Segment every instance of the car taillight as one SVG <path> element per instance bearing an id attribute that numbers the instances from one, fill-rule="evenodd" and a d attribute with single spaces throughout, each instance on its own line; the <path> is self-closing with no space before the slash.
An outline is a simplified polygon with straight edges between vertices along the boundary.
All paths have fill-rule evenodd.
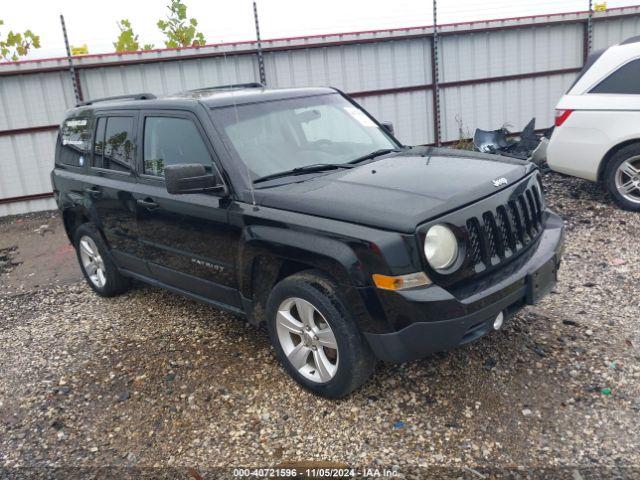
<path id="1" fill-rule="evenodd" d="M 566 109 L 567 110 L 560 109 L 556 109 L 555 112 L 555 126 L 558 127 L 562 125 L 567 119 L 571 114 L 574 110 Z"/>

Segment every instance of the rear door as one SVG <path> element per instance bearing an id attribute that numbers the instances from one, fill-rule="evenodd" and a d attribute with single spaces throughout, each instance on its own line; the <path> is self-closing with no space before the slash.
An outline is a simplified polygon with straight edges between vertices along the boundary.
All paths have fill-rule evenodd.
<path id="1" fill-rule="evenodd" d="M 94 138 L 89 180 L 85 192 L 87 203 L 90 207 L 118 265 L 130 271 L 138 273 L 147 273 L 143 252 L 140 244 L 136 217 L 138 208 L 132 192 L 137 188 L 135 168 L 136 146 L 136 134 L 138 113 L 134 111 L 107 111 L 96 114 Z"/>
<path id="2" fill-rule="evenodd" d="M 235 266 L 239 236 L 238 231 L 229 227 L 227 211 L 230 199 L 207 193 L 173 195 L 166 191 L 164 180 L 164 167 L 168 165 L 195 163 L 203 164 L 207 172 L 212 173 L 217 170 L 215 154 L 197 117 L 189 111 L 143 111 L 139 120 L 141 159 L 139 165 L 141 190 L 135 196 L 139 209 L 138 225 L 149 269 L 154 278 L 166 284 L 227 306 L 240 307 L 240 298 L 235 273 Z"/>

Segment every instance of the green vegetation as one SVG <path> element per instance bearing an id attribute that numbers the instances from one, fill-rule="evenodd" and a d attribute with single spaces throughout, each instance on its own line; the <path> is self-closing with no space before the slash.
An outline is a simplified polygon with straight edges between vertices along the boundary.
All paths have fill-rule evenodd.
<path id="1" fill-rule="evenodd" d="M 150 50 L 154 48 L 154 45 L 150 44 L 146 44 L 141 47 L 138 40 L 138 35 L 134 33 L 131 23 L 128 19 L 123 19 L 117 23 L 120 33 L 116 42 L 113 43 L 117 53 L 128 52 L 143 50 Z"/>
<path id="2" fill-rule="evenodd" d="M 166 20 L 159 20 L 157 25 L 166 37 L 165 42 L 166 47 L 170 48 L 194 46 L 202 46 L 206 44 L 205 36 L 196 30 L 198 23 L 195 18 L 187 19 L 187 6 L 179 0 L 171 0 L 171 4 L 167 7 L 170 12 Z"/>
<path id="3" fill-rule="evenodd" d="M 10 31 L 6 34 L 6 39 L 3 39 L 3 35 L 0 30 L 0 60 L 9 61 L 17 61 L 28 54 L 30 50 L 40 48 L 40 37 L 34 34 L 30 29 L 22 33 Z M 0 27 L 5 23 L 0 19 Z"/>

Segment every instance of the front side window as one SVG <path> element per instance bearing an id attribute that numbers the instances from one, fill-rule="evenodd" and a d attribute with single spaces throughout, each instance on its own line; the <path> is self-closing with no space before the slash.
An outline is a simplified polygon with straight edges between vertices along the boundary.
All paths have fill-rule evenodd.
<path id="1" fill-rule="evenodd" d="M 185 164 L 192 164 L 196 163 L 204 165 L 208 173 L 212 173 L 212 163 L 210 155 L 202 138 L 195 124 L 189 119 L 173 117 L 154 117 L 150 116 L 145 118 L 144 127 L 144 173 L 148 175 L 163 176 L 166 165 Z"/>
<path id="2" fill-rule="evenodd" d="M 589 93 L 628 94 L 640 94 L 640 59 L 636 59 L 624 65 L 615 71 L 593 88 Z"/>
<path id="3" fill-rule="evenodd" d="M 62 126 L 59 138 L 59 160 L 62 164 L 82 167 L 85 163 L 87 155 L 90 151 L 90 146 L 91 134 L 89 126 L 89 120 L 85 118 L 74 118 L 65 120 Z"/>
<path id="4" fill-rule="evenodd" d="M 212 118 L 224 134 L 223 138 L 230 148 L 248 168 L 254 179 L 264 176 L 318 163 L 347 163 L 359 157 L 380 149 L 393 149 L 398 147 L 383 130 L 362 111 L 337 93 L 316 96 L 216 108 L 212 110 Z"/>
<path id="5" fill-rule="evenodd" d="M 102 117 L 98 119 L 96 130 L 96 137 L 94 147 L 94 167 L 124 172 L 129 172 L 132 164 L 134 151 L 134 144 L 132 136 L 133 128 L 133 117 L 114 117 Z"/>

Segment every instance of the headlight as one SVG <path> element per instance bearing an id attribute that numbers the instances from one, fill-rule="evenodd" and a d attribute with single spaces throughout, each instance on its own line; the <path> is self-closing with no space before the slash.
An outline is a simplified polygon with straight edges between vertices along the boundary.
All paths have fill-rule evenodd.
<path id="1" fill-rule="evenodd" d="M 443 270 L 452 266 L 457 259 L 459 250 L 457 240 L 451 229 L 443 225 L 434 225 L 427 232 L 424 245 L 424 252 L 428 262 L 435 270 Z"/>

